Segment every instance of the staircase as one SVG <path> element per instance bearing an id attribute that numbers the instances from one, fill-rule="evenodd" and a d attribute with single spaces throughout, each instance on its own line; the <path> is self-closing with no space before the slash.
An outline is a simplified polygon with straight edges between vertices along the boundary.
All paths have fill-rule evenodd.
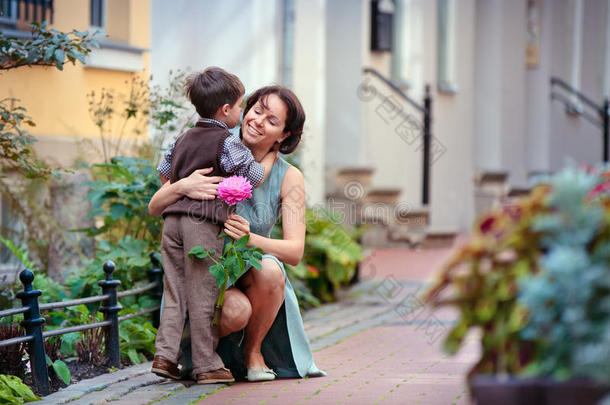
<path id="1" fill-rule="evenodd" d="M 451 245 L 455 236 L 455 232 L 434 232 L 430 230 L 430 213 L 428 207 L 414 207 L 410 204 L 400 201 L 401 189 L 397 188 L 377 188 L 372 184 L 374 169 L 369 167 L 347 167 L 327 172 L 327 201 L 329 209 L 340 215 L 344 219 L 343 223 L 348 229 L 355 225 L 365 225 L 367 230 L 361 238 L 361 242 L 365 248 L 388 248 L 441 247 Z"/>

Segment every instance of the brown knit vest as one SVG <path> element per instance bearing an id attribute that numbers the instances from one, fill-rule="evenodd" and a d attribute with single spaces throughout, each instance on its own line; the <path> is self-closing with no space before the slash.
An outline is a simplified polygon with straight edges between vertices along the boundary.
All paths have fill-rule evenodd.
<path id="1" fill-rule="evenodd" d="M 195 127 L 191 128 L 179 137 L 175 144 L 172 152 L 171 163 L 170 181 L 173 183 L 192 174 L 195 170 L 212 167 L 213 171 L 208 176 L 229 176 L 220 166 L 220 158 L 225 139 L 231 134 L 226 130 L 214 124 L 198 122 Z M 234 211 L 234 207 L 228 205 L 218 198 L 211 200 L 194 200 L 187 197 L 183 197 L 163 210 L 163 217 L 170 215 L 187 215 L 197 221 L 206 220 L 220 225 L 225 222 L 230 214 Z"/>

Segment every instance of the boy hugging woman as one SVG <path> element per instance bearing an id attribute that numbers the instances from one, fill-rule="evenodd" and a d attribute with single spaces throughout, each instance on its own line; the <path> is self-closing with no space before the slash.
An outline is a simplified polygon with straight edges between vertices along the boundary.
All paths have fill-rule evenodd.
<path id="1" fill-rule="evenodd" d="M 218 237 L 222 225 L 231 214 L 231 207 L 219 199 L 197 200 L 183 197 L 163 210 L 164 224 L 162 239 L 162 261 L 165 275 L 164 288 L 164 304 L 156 341 L 156 352 L 151 371 L 160 376 L 179 379 L 180 375 L 177 366 L 181 339 L 187 314 L 190 322 L 193 375 L 199 384 L 234 382 L 233 375 L 224 365 L 216 350 L 219 338 L 218 329 L 212 322 L 219 289 L 209 268 L 213 263 L 209 259 L 195 260 L 188 257 L 188 253 L 196 244 L 222 253 L 223 239 Z M 239 121 L 241 113 L 241 105 L 245 90 L 239 78 L 217 67 L 213 67 L 187 77 L 186 93 L 201 118 L 194 127 L 188 130 L 177 139 L 171 152 L 171 170 L 168 178 L 173 183 L 192 174 L 197 169 L 212 168 L 211 176 L 227 176 L 234 174 L 246 177 L 254 188 L 260 185 L 268 174 L 275 160 L 275 152 L 270 152 L 258 163 L 238 135 L 232 135 L 228 130 L 235 127 Z"/>

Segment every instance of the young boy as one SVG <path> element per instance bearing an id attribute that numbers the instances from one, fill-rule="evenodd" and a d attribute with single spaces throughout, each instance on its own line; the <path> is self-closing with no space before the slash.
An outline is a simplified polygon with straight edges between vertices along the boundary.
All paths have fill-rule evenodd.
<path id="1" fill-rule="evenodd" d="M 234 378 L 216 353 L 218 341 L 218 329 L 211 324 L 219 290 L 213 276 L 209 273 L 210 259 L 194 260 L 188 257 L 188 253 L 196 244 L 222 253 L 224 239 L 218 238 L 222 225 L 230 214 L 230 207 L 219 199 L 201 201 L 184 197 L 163 210 L 164 224 L 162 242 L 162 260 L 165 274 L 164 291 L 164 305 L 156 342 L 156 353 L 151 371 L 160 376 L 178 379 L 180 375 L 177 366 L 181 338 L 187 313 L 190 321 L 193 374 L 199 384 L 233 382 Z M 198 169 L 212 167 L 213 171 L 210 176 L 244 175 L 255 188 L 264 180 L 274 162 L 274 156 L 271 152 L 259 163 L 255 162 L 250 150 L 242 144 L 238 135 L 231 135 L 228 129 L 236 126 L 240 117 L 244 86 L 236 76 L 215 66 L 187 77 L 186 90 L 187 95 L 201 117 L 195 126 L 180 136 L 175 143 L 171 152 L 171 170 L 164 172 L 160 166 L 160 172 L 168 177 L 172 183 L 188 176 Z"/>

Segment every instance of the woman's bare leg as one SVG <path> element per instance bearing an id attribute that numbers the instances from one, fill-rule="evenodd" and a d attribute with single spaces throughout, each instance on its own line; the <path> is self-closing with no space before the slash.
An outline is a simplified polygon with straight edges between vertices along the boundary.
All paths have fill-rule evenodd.
<path id="1" fill-rule="evenodd" d="M 249 299 L 243 292 L 236 288 L 232 287 L 225 292 L 222 311 L 219 324 L 219 336 L 222 337 L 229 335 L 231 333 L 244 329 L 247 325 L 250 319 L 252 312 L 252 308 Z"/>
<path id="2" fill-rule="evenodd" d="M 241 282 L 241 286 L 249 300 L 252 308 L 252 315 L 246 329 L 244 352 L 245 360 L 247 368 L 259 367 L 266 367 L 264 359 L 261 353 L 261 345 L 263 340 L 270 328 L 284 300 L 284 295 L 285 281 L 283 272 L 277 263 L 272 259 L 265 258 L 261 262 L 262 266 L 262 270 L 250 269 Z"/>

